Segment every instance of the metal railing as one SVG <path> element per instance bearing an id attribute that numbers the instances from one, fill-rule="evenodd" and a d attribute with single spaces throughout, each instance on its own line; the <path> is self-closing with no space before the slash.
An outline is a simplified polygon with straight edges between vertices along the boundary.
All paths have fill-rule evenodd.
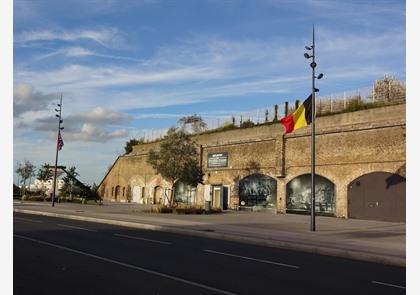
<path id="1" fill-rule="evenodd" d="M 390 80 L 385 83 L 380 79 L 371 86 L 366 87 L 349 91 L 345 91 L 324 96 L 320 96 L 316 97 L 317 116 L 349 111 L 353 111 L 370 107 L 389 105 L 400 103 L 404 103 L 406 98 L 405 83 L 397 80 Z M 286 115 L 286 103 L 277 104 L 277 119 L 275 119 L 275 106 L 264 108 L 254 109 L 249 111 L 232 113 L 232 114 L 227 113 L 214 115 L 206 113 L 198 114 L 207 125 L 206 131 L 218 129 L 226 129 L 248 125 L 257 125 L 277 121 Z M 146 131 L 141 135 L 147 142 L 157 140 L 163 138 L 166 134 L 168 127 L 161 129 L 155 129 Z M 305 98 L 287 102 L 288 104 L 288 114 L 291 114 L 295 109 L 296 101 L 300 104 Z M 186 132 L 192 132 L 190 128 L 186 127 Z"/>

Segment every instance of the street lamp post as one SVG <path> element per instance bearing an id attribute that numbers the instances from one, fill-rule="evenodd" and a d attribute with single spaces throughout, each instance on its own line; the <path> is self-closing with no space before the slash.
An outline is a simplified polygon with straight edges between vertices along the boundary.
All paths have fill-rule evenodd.
<path id="1" fill-rule="evenodd" d="M 57 171 L 58 155 L 58 151 L 61 150 L 62 145 L 61 132 L 61 131 L 65 128 L 61 126 L 62 122 L 63 122 L 61 118 L 62 106 L 62 95 L 61 93 L 60 102 L 60 103 L 56 105 L 60 108 L 59 109 L 55 109 L 56 113 L 57 113 L 56 116 L 58 119 L 57 139 L 56 150 L 55 166 L 54 171 L 53 191 L 52 198 L 52 205 L 54 208 L 55 203 L 56 191 Z"/>
<path id="2" fill-rule="evenodd" d="M 304 53 L 304 57 L 308 59 L 312 58 L 312 62 L 309 64 L 312 69 L 312 94 L 311 111 L 312 115 L 311 122 L 312 120 L 311 145 L 311 212 L 310 227 L 310 231 L 316 231 L 315 216 L 315 132 L 316 110 L 316 104 L 315 93 L 319 91 L 315 86 L 315 79 L 320 79 L 324 76 L 321 72 L 317 77 L 315 74 L 315 69 L 317 65 L 315 61 L 315 30 L 313 24 L 312 45 L 310 46 L 305 46 L 305 49 L 312 52 L 312 56 L 307 53 Z"/>

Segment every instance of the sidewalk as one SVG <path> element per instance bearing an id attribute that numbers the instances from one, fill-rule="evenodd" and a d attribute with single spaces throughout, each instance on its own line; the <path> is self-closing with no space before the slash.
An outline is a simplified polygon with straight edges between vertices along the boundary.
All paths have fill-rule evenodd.
<path id="1" fill-rule="evenodd" d="M 102 206 L 65 203 L 57 204 L 52 208 L 50 203 L 14 201 L 14 211 L 19 212 L 105 223 L 151 230 L 157 230 L 255 244 L 361 260 L 400 266 L 405 266 L 405 251 L 406 225 L 402 223 L 396 223 L 325 217 L 316 217 L 317 232 L 309 232 L 309 216 L 303 215 L 263 213 L 238 212 L 228 211 L 222 214 L 194 215 L 146 213 L 142 211 L 148 209 L 147 205 L 119 203 L 106 203 Z"/>

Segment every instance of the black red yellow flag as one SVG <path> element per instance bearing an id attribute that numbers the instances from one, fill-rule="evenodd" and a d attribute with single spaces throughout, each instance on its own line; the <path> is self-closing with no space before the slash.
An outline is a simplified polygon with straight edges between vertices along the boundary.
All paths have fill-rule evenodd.
<path id="1" fill-rule="evenodd" d="M 284 125 L 286 134 L 287 133 L 289 133 L 294 132 L 293 131 L 311 124 L 312 120 L 312 93 L 293 113 L 281 119 L 280 122 Z"/>

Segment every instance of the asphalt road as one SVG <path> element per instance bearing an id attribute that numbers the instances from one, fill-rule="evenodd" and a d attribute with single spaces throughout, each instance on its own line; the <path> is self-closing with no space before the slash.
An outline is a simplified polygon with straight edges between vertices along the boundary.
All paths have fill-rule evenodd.
<path id="1" fill-rule="evenodd" d="M 146 294 L 336 294 L 405 294 L 405 268 L 401 268 L 365 262 L 278 249 L 162 232 L 132 229 L 110 225 L 39 216 L 26 214 L 14 213 L 14 294 Z"/>

